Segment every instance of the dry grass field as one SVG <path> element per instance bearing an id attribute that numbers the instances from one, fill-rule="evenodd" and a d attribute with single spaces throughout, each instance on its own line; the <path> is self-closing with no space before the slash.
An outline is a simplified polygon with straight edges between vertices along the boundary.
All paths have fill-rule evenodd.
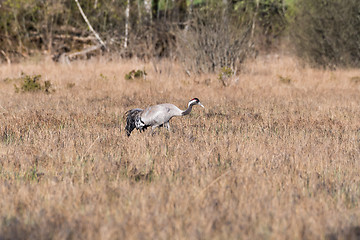
<path id="1" fill-rule="evenodd" d="M 108 61 L 100 59 L 74 63 L 70 66 L 44 61 L 0 66 L 0 239 L 332 239 L 359 239 L 360 232 L 360 70 L 342 70 L 328 71 L 304 67 L 291 57 L 268 56 L 246 63 L 237 81 L 224 88 L 215 75 L 188 77 L 177 65 L 167 62 L 159 62 L 157 74 L 152 65 L 134 61 Z M 192 97 L 198 97 L 206 109 L 195 106 L 189 116 L 174 118 L 170 121 L 171 133 L 162 128 L 152 134 L 135 132 L 129 137 L 125 136 L 123 115 L 126 110 L 166 102 L 173 103 L 183 109 Z M 14 84 L 18 84 L 22 72 L 29 75 L 42 74 L 41 79 L 51 81 L 55 93 L 16 93 Z M 132 69 L 145 69 L 148 74 L 145 80 L 125 80 L 124 75 Z"/>

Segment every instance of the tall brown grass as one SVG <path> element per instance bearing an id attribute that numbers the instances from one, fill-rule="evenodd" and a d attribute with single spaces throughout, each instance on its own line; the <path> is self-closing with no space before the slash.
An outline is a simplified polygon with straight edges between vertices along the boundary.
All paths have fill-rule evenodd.
<path id="1" fill-rule="evenodd" d="M 135 61 L 113 62 L 102 59 L 65 65 L 58 65 L 50 62 L 28 63 L 0 67 L 0 239 L 266 239 L 344 239 L 359 237 L 360 227 L 360 83 L 353 80 L 360 76 L 360 70 L 344 70 L 328 71 L 308 68 L 299 64 L 293 58 L 269 56 L 247 63 L 237 81 L 225 87 L 217 79 L 217 75 L 196 76 L 188 77 L 175 63 L 163 62 L 158 64 L 161 74 L 154 71 L 152 65 Z M 123 113 L 128 109 L 166 102 L 185 108 L 188 100 L 197 96 L 206 108 L 194 108 L 190 116 L 171 119 L 172 132 L 160 129 L 154 134 L 134 132 L 128 139 L 124 130 Z M 14 86 L 22 71 L 27 74 L 41 74 L 43 80 L 49 80 L 55 88 L 55 93 L 15 93 Z M 125 80 L 124 75 L 134 69 L 145 69 L 148 75 L 146 80 Z"/>

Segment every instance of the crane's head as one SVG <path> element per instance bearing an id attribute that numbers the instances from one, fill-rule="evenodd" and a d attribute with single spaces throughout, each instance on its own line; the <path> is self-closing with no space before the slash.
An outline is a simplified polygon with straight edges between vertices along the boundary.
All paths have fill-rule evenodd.
<path id="1" fill-rule="evenodd" d="M 199 105 L 204 108 L 204 106 L 203 106 L 198 98 L 194 98 L 190 100 L 188 104 L 188 108 L 190 106 Z"/>

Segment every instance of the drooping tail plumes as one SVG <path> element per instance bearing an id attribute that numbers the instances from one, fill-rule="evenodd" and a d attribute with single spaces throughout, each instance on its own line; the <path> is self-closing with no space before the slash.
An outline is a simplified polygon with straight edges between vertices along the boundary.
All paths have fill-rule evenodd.
<path id="1" fill-rule="evenodd" d="M 144 110 L 138 108 L 130 110 L 125 113 L 126 119 L 126 125 L 125 129 L 128 137 L 131 133 L 137 126 L 136 125 L 137 121 L 139 121 L 140 115 L 139 117 L 140 113 Z"/>

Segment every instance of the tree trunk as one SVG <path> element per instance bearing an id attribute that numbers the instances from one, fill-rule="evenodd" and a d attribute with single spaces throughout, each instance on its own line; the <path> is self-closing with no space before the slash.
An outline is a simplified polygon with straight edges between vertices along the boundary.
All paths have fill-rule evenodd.
<path id="1" fill-rule="evenodd" d="M 144 0 L 145 9 L 147 14 L 145 15 L 147 15 L 146 19 L 148 24 L 151 25 L 152 23 L 152 0 Z"/>
<path id="2" fill-rule="evenodd" d="M 142 6 L 141 2 L 142 2 L 141 0 L 137 0 L 137 4 L 138 14 L 139 25 L 141 26 L 143 21 L 142 20 L 142 11 L 141 4 Z"/>
<path id="3" fill-rule="evenodd" d="M 195 0 L 190 0 L 190 2 L 188 8 L 187 20 L 185 28 L 185 33 L 187 32 L 190 24 L 191 24 L 193 12 L 193 1 Z"/>
<path id="4" fill-rule="evenodd" d="M 127 0 L 127 4 L 125 12 L 125 33 L 124 48 L 126 49 L 128 45 L 128 38 L 129 26 L 129 22 L 130 6 L 130 0 Z"/>
<path id="5" fill-rule="evenodd" d="M 253 47 L 255 43 L 254 42 L 254 35 L 256 24 L 257 14 L 258 16 L 259 4 L 260 0 L 256 0 L 256 7 L 253 17 L 252 22 L 252 26 L 250 36 L 249 47 Z"/>

